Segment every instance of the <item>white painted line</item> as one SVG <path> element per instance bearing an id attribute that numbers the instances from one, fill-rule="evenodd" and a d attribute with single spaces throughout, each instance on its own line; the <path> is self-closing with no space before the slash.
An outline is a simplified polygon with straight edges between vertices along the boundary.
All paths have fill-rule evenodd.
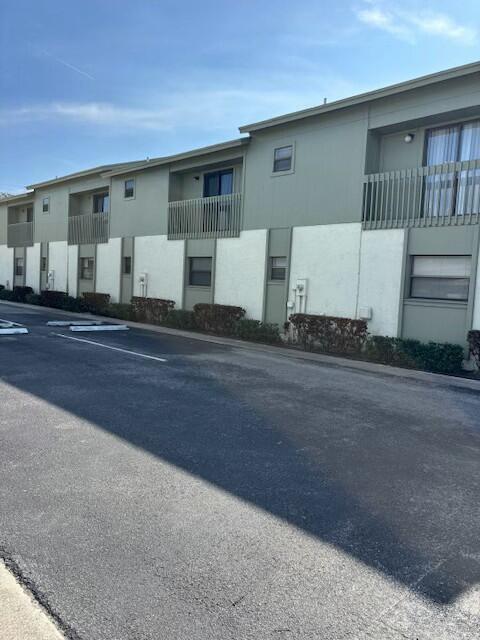
<path id="1" fill-rule="evenodd" d="M 90 340 L 79 338 L 58 333 L 53 333 L 53 335 L 64 338 L 93 345 L 116 351 L 149 359 L 161 362 L 167 362 L 166 359 L 141 353 L 128 350 L 120 348 Z"/>
<path id="2" fill-rule="evenodd" d="M 128 325 L 112 324 L 110 325 L 96 325 L 70 326 L 70 331 L 79 332 L 106 331 L 129 330 Z"/>
<path id="3" fill-rule="evenodd" d="M 85 326 L 98 325 L 102 324 L 102 321 L 47 321 L 47 326 L 67 327 L 70 326 Z"/>
<path id="4" fill-rule="evenodd" d="M 9 328 L 1 328 L 0 331 L 0 335 L 4 335 L 23 334 L 27 334 L 29 333 L 27 328 L 23 327 L 13 327 Z"/>

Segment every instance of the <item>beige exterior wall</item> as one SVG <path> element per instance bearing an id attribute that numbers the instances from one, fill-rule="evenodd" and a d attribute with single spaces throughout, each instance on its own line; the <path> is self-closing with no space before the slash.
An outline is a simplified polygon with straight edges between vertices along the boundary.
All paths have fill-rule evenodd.
<path id="1" fill-rule="evenodd" d="M 11 289 L 13 285 L 13 268 L 14 250 L 11 248 L 9 248 L 4 244 L 0 246 L 0 283 L 6 287 Z"/>
<path id="2" fill-rule="evenodd" d="M 111 297 L 111 302 L 119 302 L 120 288 L 121 250 L 121 238 L 113 238 L 107 243 L 97 244 L 96 267 L 96 291 L 100 293 L 108 293 Z"/>
<path id="3" fill-rule="evenodd" d="M 176 308 L 181 308 L 183 295 L 183 277 L 185 245 L 185 241 L 169 241 L 166 235 L 161 236 L 147 236 L 135 238 L 134 257 L 134 295 L 140 295 L 139 277 L 140 273 L 146 273 L 148 278 L 147 287 L 147 297 L 175 300 Z"/>
<path id="4" fill-rule="evenodd" d="M 26 248 L 26 272 L 25 285 L 33 288 L 35 292 L 39 292 L 40 278 L 40 243 L 35 243 L 34 246 Z"/>

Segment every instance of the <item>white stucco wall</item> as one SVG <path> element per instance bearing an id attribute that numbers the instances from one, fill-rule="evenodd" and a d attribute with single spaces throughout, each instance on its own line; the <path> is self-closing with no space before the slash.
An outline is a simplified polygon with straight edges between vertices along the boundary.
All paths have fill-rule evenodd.
<path id="1" fill-rule="evenodd" d="M 476 282 L 475 293 L 474 306 L 472 326 L 473 329 L 480 330 L 480 254 L 477 267 Z"/>
<path id="2" fill-rule="evenodd" d="M 76 297 L 78 292 L 78 278 L 77 280 L 78 272 L 78 258 L 79 252 L 78 245 L 68 245 L 68 292 L 71 297 Z"/>
<path id="3" fill-rule="evenodd" d="M 120 284 L 121 256 L 121 238 L 114 238 L 105 243 L 97 244 L 96 279 L 96 291 L 100 293 L 105 293 L 110 294 L 112 302 L 119 302 Z"/>
<path id="4" fill-rule="evenodd" d="M 138 280 L 140 272 L 148 274 L 147 296 L 174 300 L 177 308 L 181 308 L 183 289 L 183 273 L 185 242 L 180 240 L 170 242 L 165 234 L 156 236 L 144 236 L 135 238 L 134 257 L 134 295 L 141 295 Z"/>
<path id="5" fill-rule="evenodd" d="M 9 248 L 5 245 L 0 245 L 0 284 L 4 285 L 5 287 L 12 288 L 13 268 L 13 262 L 14 252 L 13 248 Z"/>
<path id="6" fill-rule="evenodd" d="M 356 312 L 361 224 L 357 223 L 339 224 L 299 227 L 293 228 L 289 298 L 293 300 L 292 288 L 298 279 L 307 279 L 306 313 L 320 314 L 354 318 Z M 299 311 L 296 307 L 292 312 Z"/>
<path id="7" fill-rule="evenodd" d="M 54 271 L 54 276 L 53 289 L 59 291 L 66 291 L 67 287 L 67 252 L 68 246 L 66 241 L 59 241 L 55 242 L 50 242 L 49 246 L 48 271 Z"/>
<path id="8" fill-rule="evenodd" d="M 400 229 L 396 230 L 382 230 L 366 231 L 362 233 L 360 270 L 360 282 L 358 304 L 359 313 L 362 307 L 372 307 L 372 317 L 368 324 L 369 332 L 376 335 L 397 336 L 400 301 L 403 273 L 402 275 L 402 267 L 405 237 L 405 230 Z"/>
<path id="9" fill-rule="evenodd" d="M 26 276 L 25 280 L 26 286 L 29 286 L 33 288 L 35 292 L 38 292 L 40 283 L 40 243 L 36 243 L 31 247 L 26 247 Z"/>
<path id="10" fill-rule="evenodd" d="M 266 230 L 243 231 L 239 238 L 218 239 L 217 244 L 214 300 L 216 304 L 238 305 L 244 308 L 248 317 L 254 319 L 262 319 L 262 313 L 265 270 Z"/>

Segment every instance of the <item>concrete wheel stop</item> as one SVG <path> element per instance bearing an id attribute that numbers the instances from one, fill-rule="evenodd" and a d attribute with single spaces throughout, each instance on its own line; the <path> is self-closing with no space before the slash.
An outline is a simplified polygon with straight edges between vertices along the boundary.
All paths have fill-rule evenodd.
<path id="1" fill-rule="evenodd" d="M 77 332 L 111 331 L 125 330 L 129 330 L 129 326 L 122 324 L 111 323 L 103 321 L 82 320 L 80 321 L 48 321 L 47 326 L 68 328 L 70 331 Z"/>

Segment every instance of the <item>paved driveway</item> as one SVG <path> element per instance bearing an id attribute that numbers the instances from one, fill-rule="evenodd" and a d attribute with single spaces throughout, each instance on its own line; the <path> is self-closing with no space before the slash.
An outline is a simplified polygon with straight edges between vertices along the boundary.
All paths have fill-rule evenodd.
<path id="1" fill-rule="evenodd" d="M 0 338 L 0 547 L 69 630 L 69 635 L 83 640 L 378 639 L 469 639 L 478 637 L 480 621 L 480 394 L 442 385 L 417 382 L 137 330 L 124 333 L 74 334 L 44 325 L 56 312 L 0 305 L 0 317 L 28 324 L 31 334 Z"/>

